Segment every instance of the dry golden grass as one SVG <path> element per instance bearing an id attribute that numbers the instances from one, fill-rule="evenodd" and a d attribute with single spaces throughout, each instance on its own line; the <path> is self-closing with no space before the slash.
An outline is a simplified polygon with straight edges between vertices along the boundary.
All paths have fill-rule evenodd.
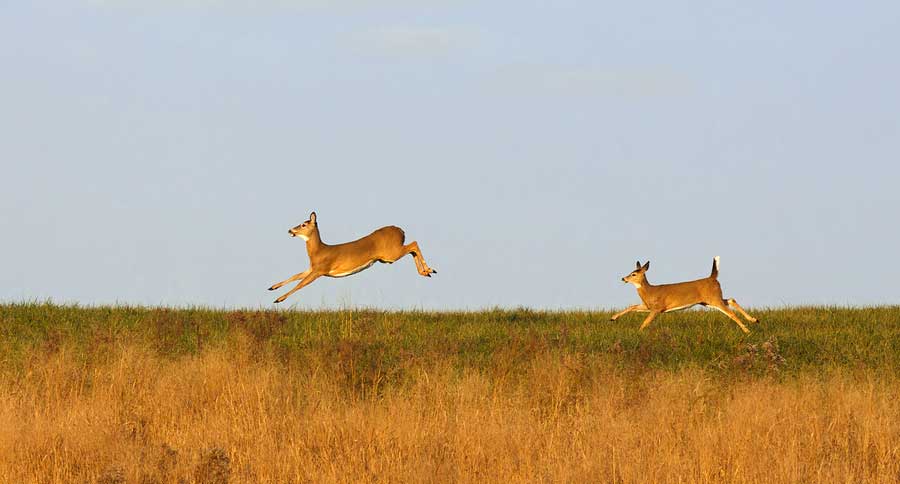
<path id="1" fill-rule="evenodd" d="M 377 376 L 367 391 L 348 389 L 321 353 L 287 360 L 259 353 L 254 337 L 245 332 L 195 355 L 163 356 L 137 343 L 119 344 L 98 358 L 85 358 L 66 346 L 33 352 L 23 370 L 7 371 L 0 382 L 0 482 L 80 483 L 261 482 L 760 482 L 847 482 L 896 483 L 900 476 L 900 378 L 862 371 L 851 375 L 846 371 L 787 378 L 719 378 L 699 369 L 664 370 L 615 367 L 605 360 L 578 353 L 540 352 L 525 360 L 525 368 L 513 373 L 500 364 L 480 369 L 462 369 L 433 362 L 407 368 L 409 379 L 379 388 Z"/>

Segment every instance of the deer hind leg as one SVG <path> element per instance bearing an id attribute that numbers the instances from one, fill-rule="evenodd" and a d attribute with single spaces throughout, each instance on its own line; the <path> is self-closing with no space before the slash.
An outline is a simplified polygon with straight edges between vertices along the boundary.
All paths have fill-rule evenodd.
<path id="1" fill-rule="evenodd" d="M 420 274 L 427 277 L 431 277 L 431 274 L 437 273 L 437 271 L 429 267 L 425 261 L 417 242 L 414 241 L 404 247 L 413 255 L 413 256 L 420 268 Z"/>
<path id="2" fill-rule="evenodd" d="M 274 284 L 267 290 L 271 290 L 269 291 L 275 290 L 291 282 L 305 278 L 311 271 L 311 269 L 306 270 L 306 271 L 296 274 L 285 280 Z"/>
<path id="3" fill-rule="evenodd" d="M 727 303 L 723 299 L 723 301 L 717 303 L 713 302 L 708 303 L 709 306 L 713 307 L 721 312 L 727 316 L 735 322 L 740 328 L 744 333 L 751 333 L 744 325 L 736 315 L 728 307 Z"/>
<path id="4" fill-rule="evenodd" d="M 386 262 L 392 262 L 408 254 L 412 254 L 418 271 L 422 276 L 431 277 L 431 274 L 437 273 L 437 271 L 429 267 L 422 256 L 421 251 L 416 241 L 414 241 L 409 244 L 402 246 L 401 247 L 398 254 L 390 260 Z"/>
<path id="5" fill-rule="evenodd" d="M 643 322 L 639 329 L 639 331 L 643 331 L 660 313 L 660 311 L 654 310 L 653 309 Z"/>
<path id="6" fill-rule="evenodd" d="M 322 275 L 318 273 L 311 273 L 302 280 L 292 289 L 286 293 L 275 300 L 274 303 L 278 303 L 282 302 L 295 292 L 301 289 L 315 280 Z"/>
<path id="7" fill-rule="evenodd" d="M 731 307 L 735 309 L 744 317 L 749 321 L 753 323 L 756 323 L 760 320 L 750 315 L 739 305 L 735 299 L 731 298 L 726 300 L 726 303 Z"/>
<path id="8" fill-rule="evenodd" d="M 645 311 L 649 311 L 645 304 L 641 303 L 643 304 L 638 304 L 630 306 L 622 311 L 613 315 L 609 320 L 614 321 L 620 317 L 624 315 L 633 311 L 643 312 Z"/>

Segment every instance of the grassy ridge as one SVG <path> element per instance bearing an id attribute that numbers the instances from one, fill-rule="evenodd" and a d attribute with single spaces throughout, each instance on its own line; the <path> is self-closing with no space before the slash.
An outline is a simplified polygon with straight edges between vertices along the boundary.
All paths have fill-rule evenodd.
<path id="1" fill-rule="evenodd" d="M 0 304 L 0 482 L 93 483 L 492 482 L 719 482 L 738 483 L 859 482 L 895 483 L 900 476 L 900 308 L 802 308 L 750 311 L 763 320 L 748 337 L 716 311 L 696 311 L 662 315 L 645 333 L 638 333 L 640 315 L 609 322 L 610 313 L 512 310 L 448 313 L 357 311 L 296 312 L 112 307 L 84 308 L 46 304 Z"/>
<path id="2" fill-rule="evenodd" d="M 369 310 L 317 311 L 238 311 L 126 307 L 83 307 L 46 304 L 0 304 L 0 351 L 3 367 L 21 367 L 26 355 L 37 348 L 52 349 L 66 344 L 85 358 L 96 357 L 117 344 L 135 343 L 153 349 L 158 355 L 175 357 L 200 353 L 204 347 L 226 345 L 238 333 L 252 336 L 258 352 L 275 355 L 284 360 L 303 358 L 311 352 L 339 355 L 360 368 L 397 375 L 412 362 L 451 361 L 457 367 L 484 370 L 504 358 L 524 361 L 539 353 L 579 354 L 600 358 L 622 368 L 679 369 L 693 367 L 722 372 L 736 369 L 754 374 L 769 373 L 774 369 L 787 374 L 803 371 L 864 368 L 892 372 L 900 371 L 900 307 L 845 308 L 835 307 L 809 307 L 750 311 L 762 320 L 746 337 L 732 323 L 715 311 L 689 311 L 663 315 L 644 333 L 636 332 L 643 316 L 633 314 L 611 323 L 608 312 L 548 312 L 523 309 L 474 312 L 388 312 Z"/>

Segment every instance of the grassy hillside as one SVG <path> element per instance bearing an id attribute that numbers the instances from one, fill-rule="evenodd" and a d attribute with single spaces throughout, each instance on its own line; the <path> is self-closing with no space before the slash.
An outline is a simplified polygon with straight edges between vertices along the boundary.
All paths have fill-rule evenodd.
<path id="1" fill-rule="evenodd" d="M 106 307 L 88 308 L 42 304 L 0 304 L 0 482 L 429 482 L 541 481 L 568 482 L 897 482 L 900 472 L 900 307 L 749 310 L 762 320 L 748 337 L 716 311 L 692 311 L 661 315 L 645 333 L 636 332 L 643 317 L 632 314 L 612 323 L 605 312 L 541 312 L 526 310 L 438 313 L 357 310 L 313 312 Z"/>
<path id="2" fill-rule="evenodd" d="M 368 369 L 374 365 L 397 377 L 411 363 L 452 362 L 457 369 L 489 369 L 504 358 L 524 361 L 544 353 L 582 354 L 621 367 L 676 369 L 689 367 L 715 371 L 776 369 L 786 372 L 865 368 L 893 372 L 900 370 L 900 307 L 852 308 L 815 307 L 752 311 L 762 321 L 745 337 L 731 321 L 715 311 L 702 310 L 663 314 L 643 334 L 636 331 L 644 316 L 631 314 L 611 323 L 608 312 L 541 312 L 524 309 L 475 312 L 388 312 L 365 310 L 301 312 L 111 307 L 87 308 L 41 304 L 0 305 L 0 346 L 5 367 L 21 366 L 26 355 L 38 349 L 54 349 L 64 344 L 82 358 L 95 358 L 120 344 L 140 344 L 161 356 L 174 357 L 199 354 L 205 347 L 227 345 L 239 334 L 253 338 L 254 351 L 284 360 L 302 359 L 310 354 L 334 354 L 353 361 L 357 367 Z"/>

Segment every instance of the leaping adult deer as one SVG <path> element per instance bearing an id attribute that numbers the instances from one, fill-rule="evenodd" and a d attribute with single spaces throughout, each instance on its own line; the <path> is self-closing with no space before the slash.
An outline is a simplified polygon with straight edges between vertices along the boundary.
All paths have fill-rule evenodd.
<path id="1" fill-rule="evenodd" d="M 321 276 L 334 277 L 345 277 L 359 272 L 368 268 L 376 262 L 386 263 L 390 264 L 408 254 L 412 254 L 419 274 L 428 277 L 437 272 L 426 264 L 416 240 L 404 246 L 405 236 L 403 230 L 395 226 L 388 226 L 380 228 L 368 235 L 357 240 L 337 245 L 328 245 L 322 242 L 317 225 L 315 212 L 312 212 L 308 220 L 288 230 L 291 237 L 300 237 L 305 240 L 311 268 L 273 285 L 268 290 L 275 290 L 293 281 L 301 280 L 295 287 L 274 301 L 279 304 L 292 294 L 309 284 Z"/>
<path id="2" fill-rule="evenodd" d="M 724 299 L 720 285 L 717 279 L 718 273 L 719 257 L 715 256 L 713 262 L 712 270 L 709 277 L 692 281 L 654 286 L 649 283 L 646 277 L 650 262 L 643 265 L 638 261 L 634 271 L 622 278 L 622 282 L 634 284 L 643 303 L 631 306 L 611 317 L 613 321 L 625 314 L 634 311 L 650 313 L 641 325 L 640 330 L 645 328 L 661 313 L 685 309 L 694 305 L 711 306 L 725 314 L 737 324 L 745 334 L 750 332 L 729 307 L 733 307 L 753 324 L 759 320 L 751 316 L 733 299 Z"/>

